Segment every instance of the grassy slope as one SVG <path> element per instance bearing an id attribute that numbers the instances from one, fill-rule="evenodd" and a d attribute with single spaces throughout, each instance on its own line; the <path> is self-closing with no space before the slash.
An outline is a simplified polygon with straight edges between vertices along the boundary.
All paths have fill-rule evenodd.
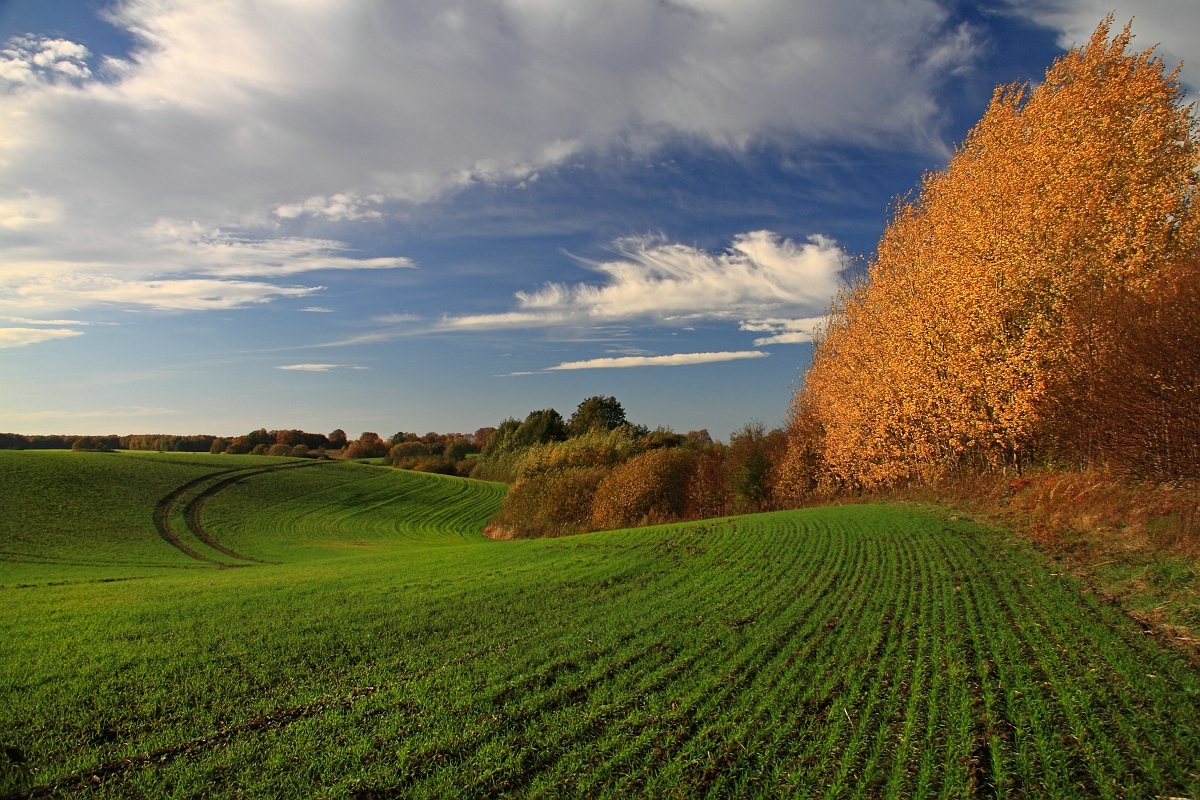
<path id="1" fill-rule="evenodd" d="M 477 535 L 502 490 L 491 485 L 352 464 L 330 464 L 254 475 L 214 495 L 203 508 L 204 528 L 242 556 L 278 562 L 228 570 L 193 559 L 189 570 L 144 567 L 139 580 L 0 589 L 0 739 L 25 761 L 0 774 L 0 792 L 28 789 L 100 765 L 170 747 L 155 763 L 102 775 L 98 794 L 444 795 L 451 794 L 759 794 L 827 792 L 863 796 L 1024 791 L 1038 796 L 1200 794 L 1200 676 L 1036 556 L 966 522 L 883 505 L 827 508 L 532 542 L 494 542 Z M 147 523 L 158 495 L 230 461 L 208 460 L 190 471 L 168 461 L 66 453 L 8 455 L 46 459 L 36 480 L 18 469 L 4 473 L 1 495 L 16 509 L 72 493 L 47 484 L 45 474 L 116 469 L 123 491 L 112 501 L 90 498 L 90 526 L 37 515 L 0 530 L 0 549 L 46 542 L 47 552 L 134 552 L 147 564 L 181 556 Z M 72 566 L 74 576 L 111 574 L 107 566 Z M 49 566 L 7 563 L 10 574 Z"/>

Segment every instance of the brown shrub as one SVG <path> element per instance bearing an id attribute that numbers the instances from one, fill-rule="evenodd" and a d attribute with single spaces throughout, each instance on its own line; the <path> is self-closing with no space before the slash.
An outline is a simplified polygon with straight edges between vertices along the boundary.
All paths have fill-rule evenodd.
<path id="1" fill-rule="evenodd" d="M 421 458 L 411 467 L 412 471 L 448 475 L 458 475 L 457 466 L 455 462 L 443 457 Z"/>
<path id="2" fill-rule="evenodd" d="M 493 522 L 515 538 L 532 538 L 564 535 L 586 531 L 591 514 L 592 499 L 597 487 L 609 472 L 607 468 L 596 466 L 589 466 L 539 472 L 522 478 L 512 484 Z"/>
<path id="3" fill-rule="evenodd" d="M 720 444 L 706 447 L 696 455 L 696 464 L 687 486 L 684 517 L 688 519 L 704 519 L 726 515 L 729 502 L 725 469 L 725 448 Z"/>
<path id="4" fill-rule="evenodd" d="M 594 529 L 609 529 L 677 520 L 684 515 L 688 497 L 688 484 L 698 462 L 695 452 L 678 449 L 656 449 L 641 454 L 618 466 L 599 484 L 592 503 L 591 524 Z"/>

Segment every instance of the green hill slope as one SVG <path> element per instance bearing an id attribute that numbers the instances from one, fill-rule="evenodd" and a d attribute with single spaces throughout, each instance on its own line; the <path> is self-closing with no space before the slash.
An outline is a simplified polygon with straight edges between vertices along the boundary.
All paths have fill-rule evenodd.
<path id="1" fill-rule="evenodd" d="M 0 794 L 391 797 L 511 795 L 850 796 L 1136 796 L 1200 794 L 1200 674 L 1038 558 L 972 525 L 912 509 L 878 506 L 827 508 L 537 541 L 493 542 L 477 534 L 503 492 L 494 485 L 358 465 L 240 459 L 172 459 L 59 453 L 7 455 L 6 467 L 33 455 L 46 500 L 71 496 L 52 477 L 85 474 L 124 491 L 107 498 L 98 491 L 26 517 L 44 528 L 42 537 L 7 520 L 0 547 L 69 560 L 77 550 L 104 564 L 4 562 L 10 578 L 0 597 Z M 45 578 L 53 568 L 93 582 L 123 568 L 134 581 L 60 583 Z M 166 540 L 155 523 L 156 508 L 169 529 L 198 559 Z M 0 479 L 5 498 L 16 491 L 20 467 Z M 190 484 L 164 513 L 161 499 Z M 54 521 L 73 509 L 93 520 Z"/>

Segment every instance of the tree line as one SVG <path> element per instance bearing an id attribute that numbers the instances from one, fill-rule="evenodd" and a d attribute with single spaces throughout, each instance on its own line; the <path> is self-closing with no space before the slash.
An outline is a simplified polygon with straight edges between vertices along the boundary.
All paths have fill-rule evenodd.
<path id="1" fill-rule="evenodd" d="M 899 202 L 861 278 L 841 291 L 816 340 L 813 361 L 792 404 L 783 480 L 790 503 L 825 492 L 867 490 L 981 472 L 1043 467 L 1105 470 L 1149 480 L 1200 478 L 1200 216 L 1196 209 L 1200 140 L 1194 108 L 1184 104 L 1178 78 L 1151 52 L 1129 52 L 1130 27 L 1111 38 L 1111 15 L 1082 48 L 1075 48 L 1052 64 L 1041 85 L 999 87 L 984 115 L 942 171 L 925 175 L 916 194 Z"/>
<path id="2" fill-rule="evenodd" d="M 629 421 L 622 405 L 612 396 L 595 396 L 583 400 L 568 420 L 553 408 L 531 411 L 522 421 L 514 418 L 503 420 L 486 441 L 469 475 L 474 478 L 508 482 L 511 487 L 490 527 L 494 535 L 513 538 L 548 536 L 766 510 L 780 507 L 781 499 L 776 490 L 787 447 L 786 433 L 780 429 L 768 431 L 762 423 L 751 422 L 732 435 L 728 445 L 712 439 L 707 430 L 678 433 L 662 427 L 653 430 Z"/>

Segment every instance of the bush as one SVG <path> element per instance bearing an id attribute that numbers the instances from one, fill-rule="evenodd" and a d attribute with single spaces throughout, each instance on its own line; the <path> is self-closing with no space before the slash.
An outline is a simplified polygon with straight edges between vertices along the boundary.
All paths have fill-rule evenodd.
<path id="1" fill-rule="evenodd" d="M 591 515 L 592 499 L 597 487 L 609 472 L 606 467 L 590 466 L 540 472 L 519 480 L 511 486 L 494 521 L 515 538 L 531 538 L 564 535 L 587 531 Z"/>
<path id="2" fill-rule="evenodd" d="M 677 520 L 683 516 L 687 505 L 688 485 L 697 463 L 697 456 L 694 452 L 672 448 L 651 450 L 641 454 L 618 466 L 598 485 L 592 505 L 590 520 L 593 529 L 619 528 Z"/>
<path id="3" fill-rule="evenodd" d="M 411 467 L 412 471 L 450 475 L 458 475 L 456 463 L 443 457 L 433 457 L 419 460 Z"/>
<path id="4" fill-rule="evenodd" d="M 86 436 L 76 437 L 70 448 L 75 451 L 110 452 L 116 448 L 112 440 L 117 437 Z"/>
<path id="5" fill-rule="evenodd" d="M 278 443 L 267 449 L 267 455 L 274 456 L 291 456 L 292 454 L 293 448 L 285 444 L 278 444 Z"/>
<path id="6" fill-rule="evenodd" d="M 688 483 L 684 516 L 688 519 L 704 519 L 726 515 L 729 502 L 725 469 L 725 456 L 726 448 L 718 443 L 705 447 L 697 453 L 695 468 Z"/>

